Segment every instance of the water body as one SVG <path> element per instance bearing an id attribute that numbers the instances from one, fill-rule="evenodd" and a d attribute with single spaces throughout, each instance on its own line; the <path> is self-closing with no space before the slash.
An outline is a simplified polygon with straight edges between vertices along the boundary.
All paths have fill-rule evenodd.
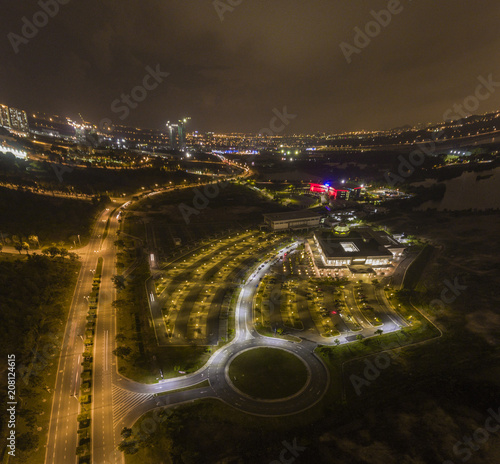
<path id="1" fill-rule="evenodd" d="M 417 210 L 423 211 L 430 209 L 456 211 L 473 209 L 472 210 L 500 209 L 500 167 L 488 171 L 474 172 L 465 172 L 459 177 L 443 182 L 446 186 L 446 191 L 441 201 L 429 201 L 422 204 Z"/>

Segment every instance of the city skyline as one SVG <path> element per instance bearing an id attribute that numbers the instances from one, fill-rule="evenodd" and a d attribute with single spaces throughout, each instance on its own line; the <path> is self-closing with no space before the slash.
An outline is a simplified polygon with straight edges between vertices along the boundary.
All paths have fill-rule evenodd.
<path id="1" fill-rule="evenodd" d="M 492 22 L 499 5 L 489 1 L 478 11 L 474 5 L 442 1 L 437 8 L 432 2 L 360 2 L 356 4 L 320 2 L 314 7 L 296 2 L 242 2 L 234 6 L 221 1 L 198 6 L 173 2 L 145 6 L 114 4 L 81 6 L 76 3 L 61 4 L 45 26 L 30 30 L 28 25 L 42 8 L 35 2 L 23 2 L 12 6 L 2 19 L 7 36 L 0 48 L 7 60 L 0 81 L 0 99 L 10 106 L 31 108 L 36 101 L 39 110 L 76 117 L 79 110 L 87 120 L 108 119 L 117 124 L 161 129 L 167 120 L 176 120 L 186 113 L 192 116 L 194 126 L 204 131 L 255 133 L 268 126 L 276 111 L 286 111 L 295 117 L 282 130 L 283 134 L 388 129 L 401 125 L 440 120 L 445 112 L 475 94 L 479 78 L 490 79 L 492 90 L 480 103 L 471 113 L 484 113 L 500 107 L 497 89 L 500 73 L 494 59 L 498 45 Z M 122 99 L 144 83 L 147 93 L 135 92 L 137 98 Z M 148 30 L 147 34 L 129 32 L 133 30 Z"/>

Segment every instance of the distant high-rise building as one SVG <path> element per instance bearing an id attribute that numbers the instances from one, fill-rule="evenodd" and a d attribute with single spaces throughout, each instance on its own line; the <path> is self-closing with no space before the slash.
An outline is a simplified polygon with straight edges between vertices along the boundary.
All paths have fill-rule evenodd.
<path id="1" fill-rule="evenodd" d="M 183 151 L 186 147 L 186 125 L 190 118 L 185 118 L 180 120 L 175 124 L 168 122 L 167 127 L 169 131 L 169 141 L 170 149 L 175 150 L 179 150 Z"/>
<path id="2" fill-rule="evenodd" d="M 29 132 L 29 127 L 28 122 L 27 115 L 25 111 L 10 107 L 9 110 L 11 123 L 11 127 L 16 130 L 23 132 Z"/>
<path id="3" fill-rule="evenodd" d="M 8 107 L 4 105 L 0 105 L 0 126 L 5 127 L 11 127 L 10 117 L 9 113 L 9 109 Z"/>
<path id="4" fill-rule="evenodd" d="M 0 105 L 0 126 L 6 127 L 22 132 L 29 132 L 29 127 L 27 115 L 25 111 L 10 107 L 10 108 L 4 105 Z"/>

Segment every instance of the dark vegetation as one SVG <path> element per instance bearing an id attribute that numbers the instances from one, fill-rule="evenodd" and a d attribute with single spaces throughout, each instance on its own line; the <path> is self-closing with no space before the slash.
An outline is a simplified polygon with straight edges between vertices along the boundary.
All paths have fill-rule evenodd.
<path id="1" fill-rule="evenodd" d="M 132 193 L 143 188 L 152 189 L 159 185 L 169 185 L 170 182 L 174 183 L 197 181 L 201 176 L 188 173 L 180 167 L 178 162 L 173 163 L 159 158 L 154 161 L 154 166 L 127 168 L 92 167 L 90 163 L 86 166 L 72 164 L 71 160 L 64 161 L 60 156 L 56 156 L 50 161 L 20 160 L 11 155 L 2 155 L 0 157 L 0 182 L 10 183 L 31 189 L 62 192 L 69 194 L 102 195 L 119 196 L 125 193 Z"/>
<path id="2" fill-rule="evenodd" d="M 283 351 L 270 348 L 262 348 L 246 351 L 235 358 L 230 364 L 228 374 L 232 382 L 238 389 L 255 398 L 268 399 L 284 398 L 295 394 L 305 385 L 308 374 L 301 360 L 292 354 Z"/>
<path id="3" fill-rule="evenodd" d="M 106 198 L 96 198 L 92 201 L 62 198 L 19 191 L 0 187 L 0 230 L 9 240 L 8 245 L 13 244 L 11 236 L 16 236 L 25 241 L 30 235 L 37 235 L 41 244 L 48 244 L 61 241 L 71 243 L 75 240 L 78 245 L 78 234 L 81 240 L 88 235 L 96 214 L 102 209 L 107 200 Z"/>
<path id="4" fill-rule="evenodd" d="M 17 445 L 16 459 L 20 462 L 41 462 L 31 455 L 34 449 L 39 447 L 44 456 L 43 445 L 47 431 L 59 351 L 68 310 L 79 267 L 79 263 L 74 260 L 59 258 L 50 258 L 38 255 L 21 256 L 23 257 L 0 257 L 0 306 L 2 313 L 2 324 L 0 324 L 0 358 L 6 360 L 8 354 L 15 354 L 16 365 L 17 427 L 16 425 Z M 5 407 L 1 409 L 0 416 L 2 443 L 2 458 L 5 451 L 7 427 Z M 3 362 L 0 390 L 1 401 L 5 406 L 7 387 L 6 362 Z"/>
<path id="5" fill-rule="evenodd" d="M 434 251 L 434 247 L 430 245 L 426 245 L 415 259 L 408 268 L 404 277 L 403 284 L 404 289 L 414 289 L 420 279 L 425 268 L 431 258 Z"/>

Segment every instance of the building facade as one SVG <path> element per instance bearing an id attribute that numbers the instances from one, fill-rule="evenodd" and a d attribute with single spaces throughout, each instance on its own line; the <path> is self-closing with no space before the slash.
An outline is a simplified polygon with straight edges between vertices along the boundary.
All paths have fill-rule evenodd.
<path id="1" fill-rule="evenodd" d="M 172 123 L 168 122 L 167 126 L 169 133 L 169 144 L 171 150 L 178 150 L 183 151 L 186 147 L 186 125 L 190 118 L 185 118 L 177 122 L 179 123 Z"/>
<path id="2" fill-rule="evenodd" d="M 318 227 L 320 223 L 321 216 L 315 213 L 308 211 L 292 211 L 294 212 L 274 213 L 264 214 L 264 220 L 267 226 L 273 230 L 303 229 Z"/>
<path id="3" fill-rule="evenodd" d="M 366 266 L 383 267 L 391 265 L 394 260 L 402 256 L 405 247 L 384 231 L 375 231 L 368 227 L 357 227 L 341 233 L 330 230 L 325 230 L 314 232 L 314 242 L 316 246 L 322 262 L 325 267 L 340 267 L 362 265 Z"/>
<path id="4" fill-rule="evenodd" d="M 0 125 L 3 127 L 15 130 L 20 132 L 29 133 L 29 127 L 27 115 L 25 111 L 3 105 L 0 105 Z"/>

